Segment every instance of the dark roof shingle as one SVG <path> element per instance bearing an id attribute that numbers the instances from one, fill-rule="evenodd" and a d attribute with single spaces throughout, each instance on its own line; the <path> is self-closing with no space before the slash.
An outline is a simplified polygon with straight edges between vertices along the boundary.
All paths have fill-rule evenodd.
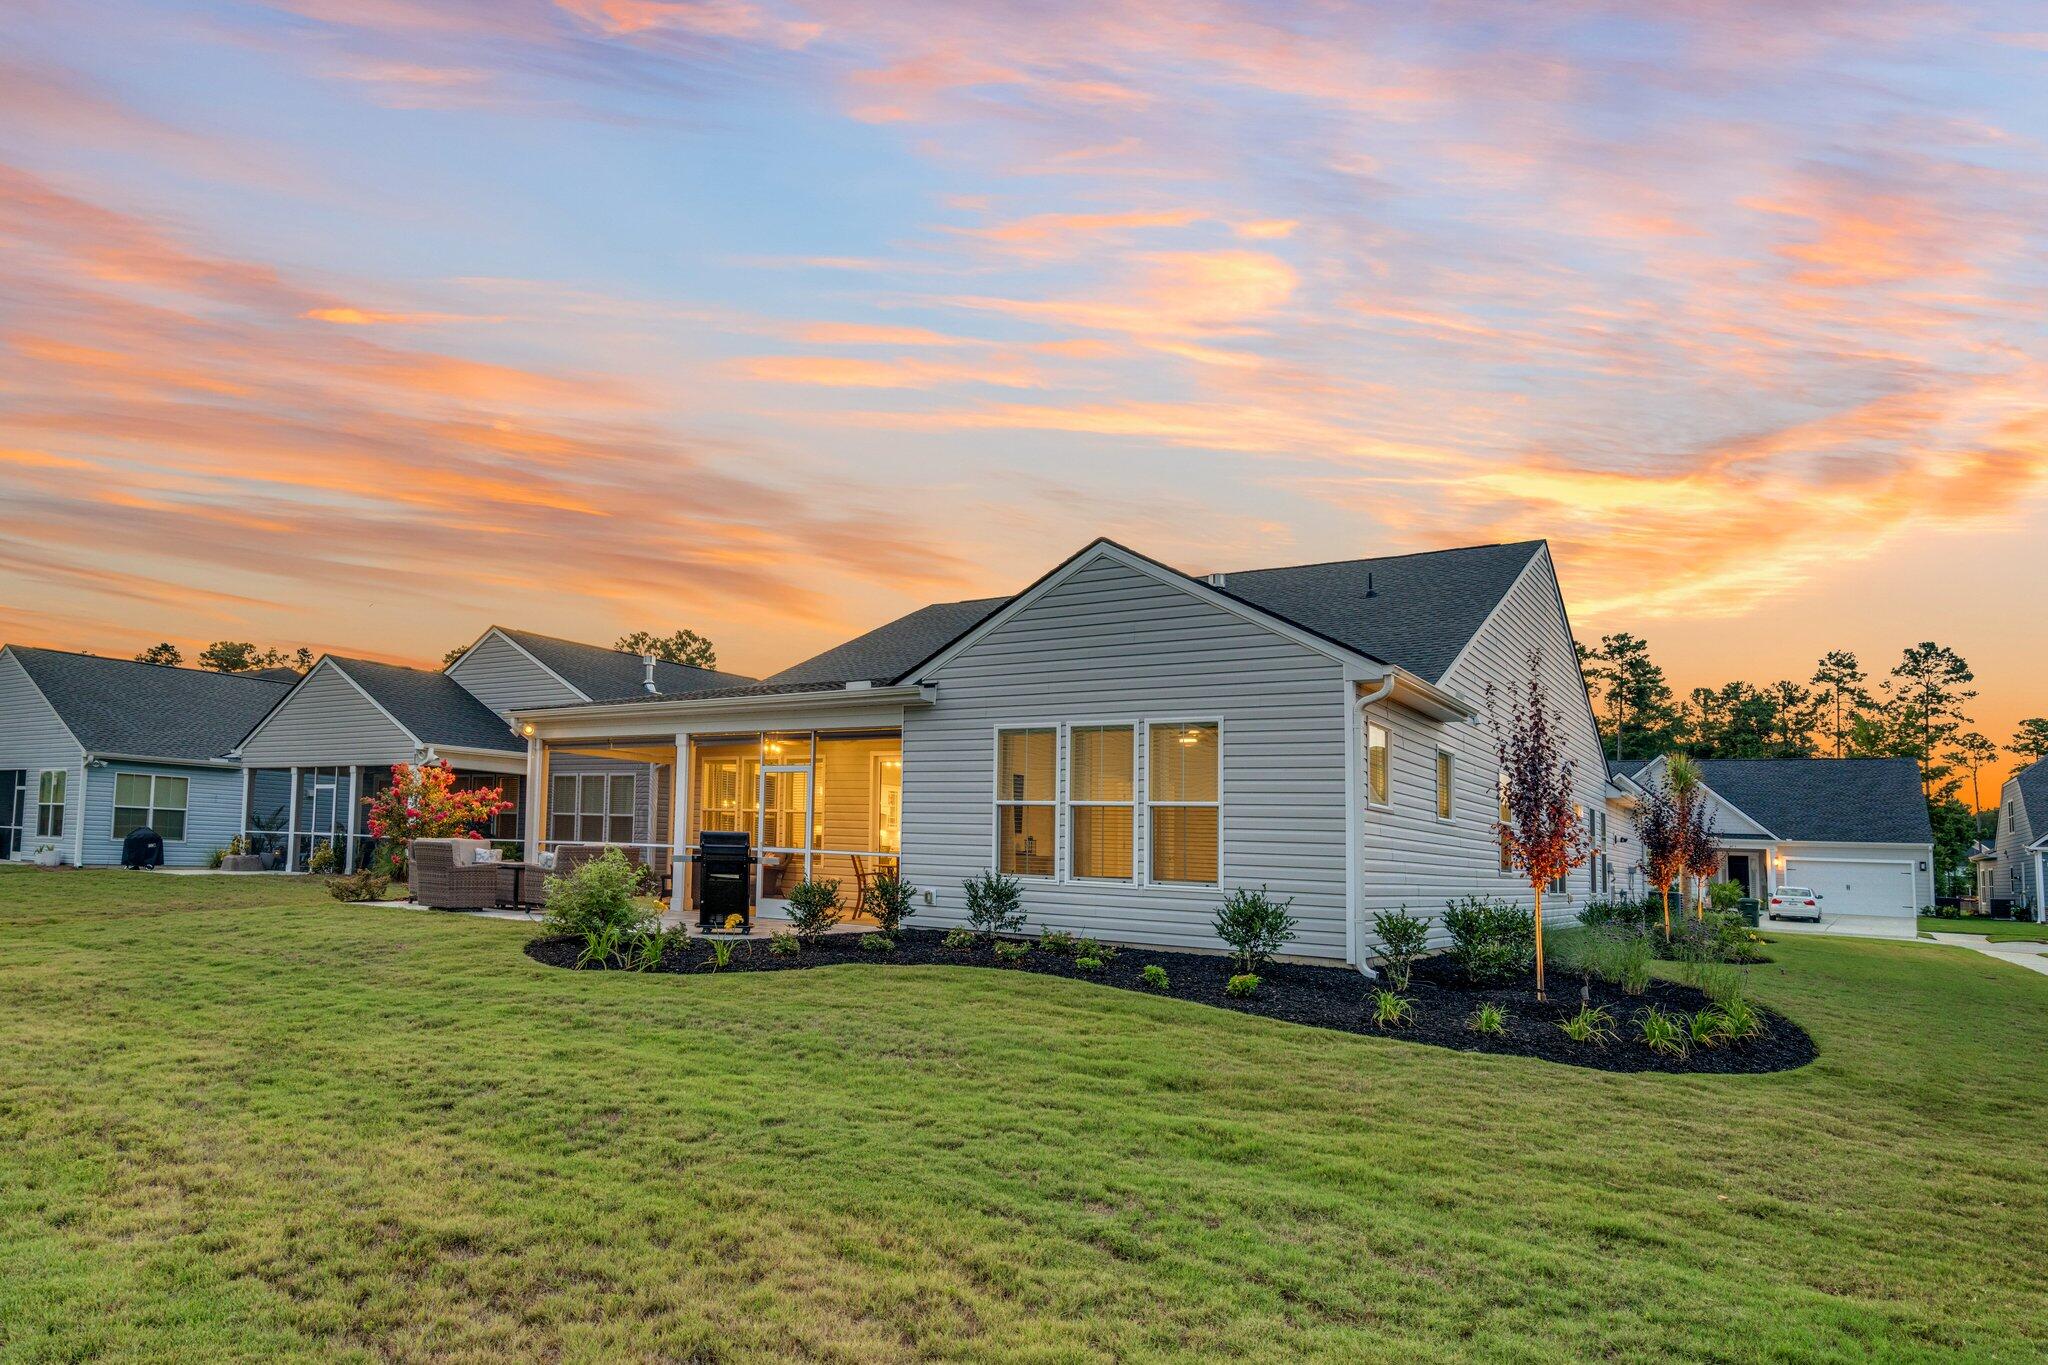
<path id="1" fill-rule="evenodd" d="M 1910 759 L 1775 759 L 1771 760 L 1707 760 L 1699 763 L 1702 779 L 1708 787 L 1784 841 L 1929 844 L 1933 836 L 1917 762 Z"/>
<path id="2" fill-rule="evenodd" d="M 289 690 L 290 684 L 273 679 L 157 665 L 15 645 L 10 650 L 85 750 L 90 752 L 205 761 L 225 755 Z"/>
<path id="3" fill-rule="evenodd" d="M 2037 839 L 2048 834 L 2048 758 L 2044 758 L 2017 772 L 2016 780 L 2034 835 Z"/>
<path id="4" fill-rule="evenodd" d="M 525 745 L 514 736 L 503 720 L 445 673 L 338 656 L 328 656 L 328 660 L 356 683 L 417 739 L 426 744 L 462 748 L 523 752 Z"/>
<path id="5" fill-rule="evenodd" d="M 640 655 L 505 627 L 496 628 L 553 672 L 594 701 L 619 701 L 647 695 L 645 687 L 645 662 Z M 655 681 L 660 694 L 674 696 L 751 684 L 757 680 L 744 675 L 655 660 Z"/>
<path id="6" fill-rule="evenodd" d="M 819 687 L 853 681 L 892 682 L 975 626 L 1012 599 L 1001 597 L 928 605 L 764 679 L 770 685 L 806 684 Z"/>

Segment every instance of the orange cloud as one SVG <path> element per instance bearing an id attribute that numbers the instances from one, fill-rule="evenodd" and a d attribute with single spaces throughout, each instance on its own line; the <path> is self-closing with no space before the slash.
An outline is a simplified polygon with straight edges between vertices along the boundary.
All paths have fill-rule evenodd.
<path id="1" fill-rule="evenodd" d="M 839 388 L 925 389 L 941 385 L 969 383 L 1015 388 L 1037 387 L 1041 380 L 1024 366 L 974 365 L 930 362 L 909 358 L 874 360 L 835 356 L 763 356 L 737 362 L 743 377 L 764 382 Z"/>

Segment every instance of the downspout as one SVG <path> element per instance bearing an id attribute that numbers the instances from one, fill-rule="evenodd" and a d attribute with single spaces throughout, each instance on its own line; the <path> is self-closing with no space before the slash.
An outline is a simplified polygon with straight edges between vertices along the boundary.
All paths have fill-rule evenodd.
<path id="1" fill-rule="evenodd" d="M 1359 941 L 1361 933 L 1359 900 L 1362 888 L 1364 823 L 1361 806 L 1369 803 L 1366 788 L 1371 778 L 1360 766 L 1369 760 L 1361 738 L 1364 709 L 1386 699 L 1395 687 L 1395 674 L 1389 671 L 1374 690 L 1355 698 L 1353 723 L 1349 726 L 1345 741 L 1347 754 L 1356 755 L 1347 761 L 1356 782 L 1364 784 L 1356 788 L 1347 783 L 1351 808 L 1347 813 L 1347 826 L 1354 831 L 1347 860 L 1348 887 L 1346 928 L 1347 956 L 1351 963 L 1363 970 Z"/>

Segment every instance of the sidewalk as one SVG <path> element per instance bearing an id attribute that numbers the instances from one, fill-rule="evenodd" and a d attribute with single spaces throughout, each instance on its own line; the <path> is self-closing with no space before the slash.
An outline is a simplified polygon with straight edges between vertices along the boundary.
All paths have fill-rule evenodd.
<path id="1" fill-rule="evenodd" d="M 1935 932 L 1927 936 L 1936 943 L 1970 949 L 2048 976 L 2048 943 L 2023 941 L 1994 943 L 1981 936 Z"/>

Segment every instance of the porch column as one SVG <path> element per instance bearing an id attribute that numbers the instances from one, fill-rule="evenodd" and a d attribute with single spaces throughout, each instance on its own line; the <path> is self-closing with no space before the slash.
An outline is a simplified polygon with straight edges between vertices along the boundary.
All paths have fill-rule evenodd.
<path id="1" fill-rule="evenodd" d="M 356 869 L 356 840 L 355 833 L 357 798 L 359 791 L 359 766 L 352 765 L 347 768 L 348 786 L 348 798 L 344 808 L 343 822 L 345 847 L 344 858 L 344 874 L 352 874 Z"/>
<path id="2" fill-rule="evenodd" d="M 298 806 L 299 792 L 300 768 L 294 765 L 290 770 L 290 796 L 288 805 L 287 854 L 285 869 L 288 873 L 299 871 L 297 864 Z"/>
<path id="3" fill-rule="evenodd" d="M 670 840 L 671 844 L 672 881 L 670 910 L 679 918 L 684 914 L 688 893 L 688 881 L 693 865 L 687 850 L 690 805 L 692 798 L 692 768 L 690 748 L 691 733 L 680 730 L 675 736 L 676 755 L 672 783 Z"/>
<path id="4" fill-rule="evenodd" d="M 240 819 L 236 832 L 236 837 L 247 837 L 249 822 L 250 787 L 253 780 L 254 770 L 243 767 L 242 772 L 240 810 Z"/>
<path id="5" fill-rule="evenodd" d="M 537 861 L 539 855 L 540 833 L 545 817 L 545 802 L 546 798 L 543 743 L 537 736 L 529 735 L 527 743 L 526 776 L 526 811 L 524 819 L 522 857 L 527 862 Z"/>

